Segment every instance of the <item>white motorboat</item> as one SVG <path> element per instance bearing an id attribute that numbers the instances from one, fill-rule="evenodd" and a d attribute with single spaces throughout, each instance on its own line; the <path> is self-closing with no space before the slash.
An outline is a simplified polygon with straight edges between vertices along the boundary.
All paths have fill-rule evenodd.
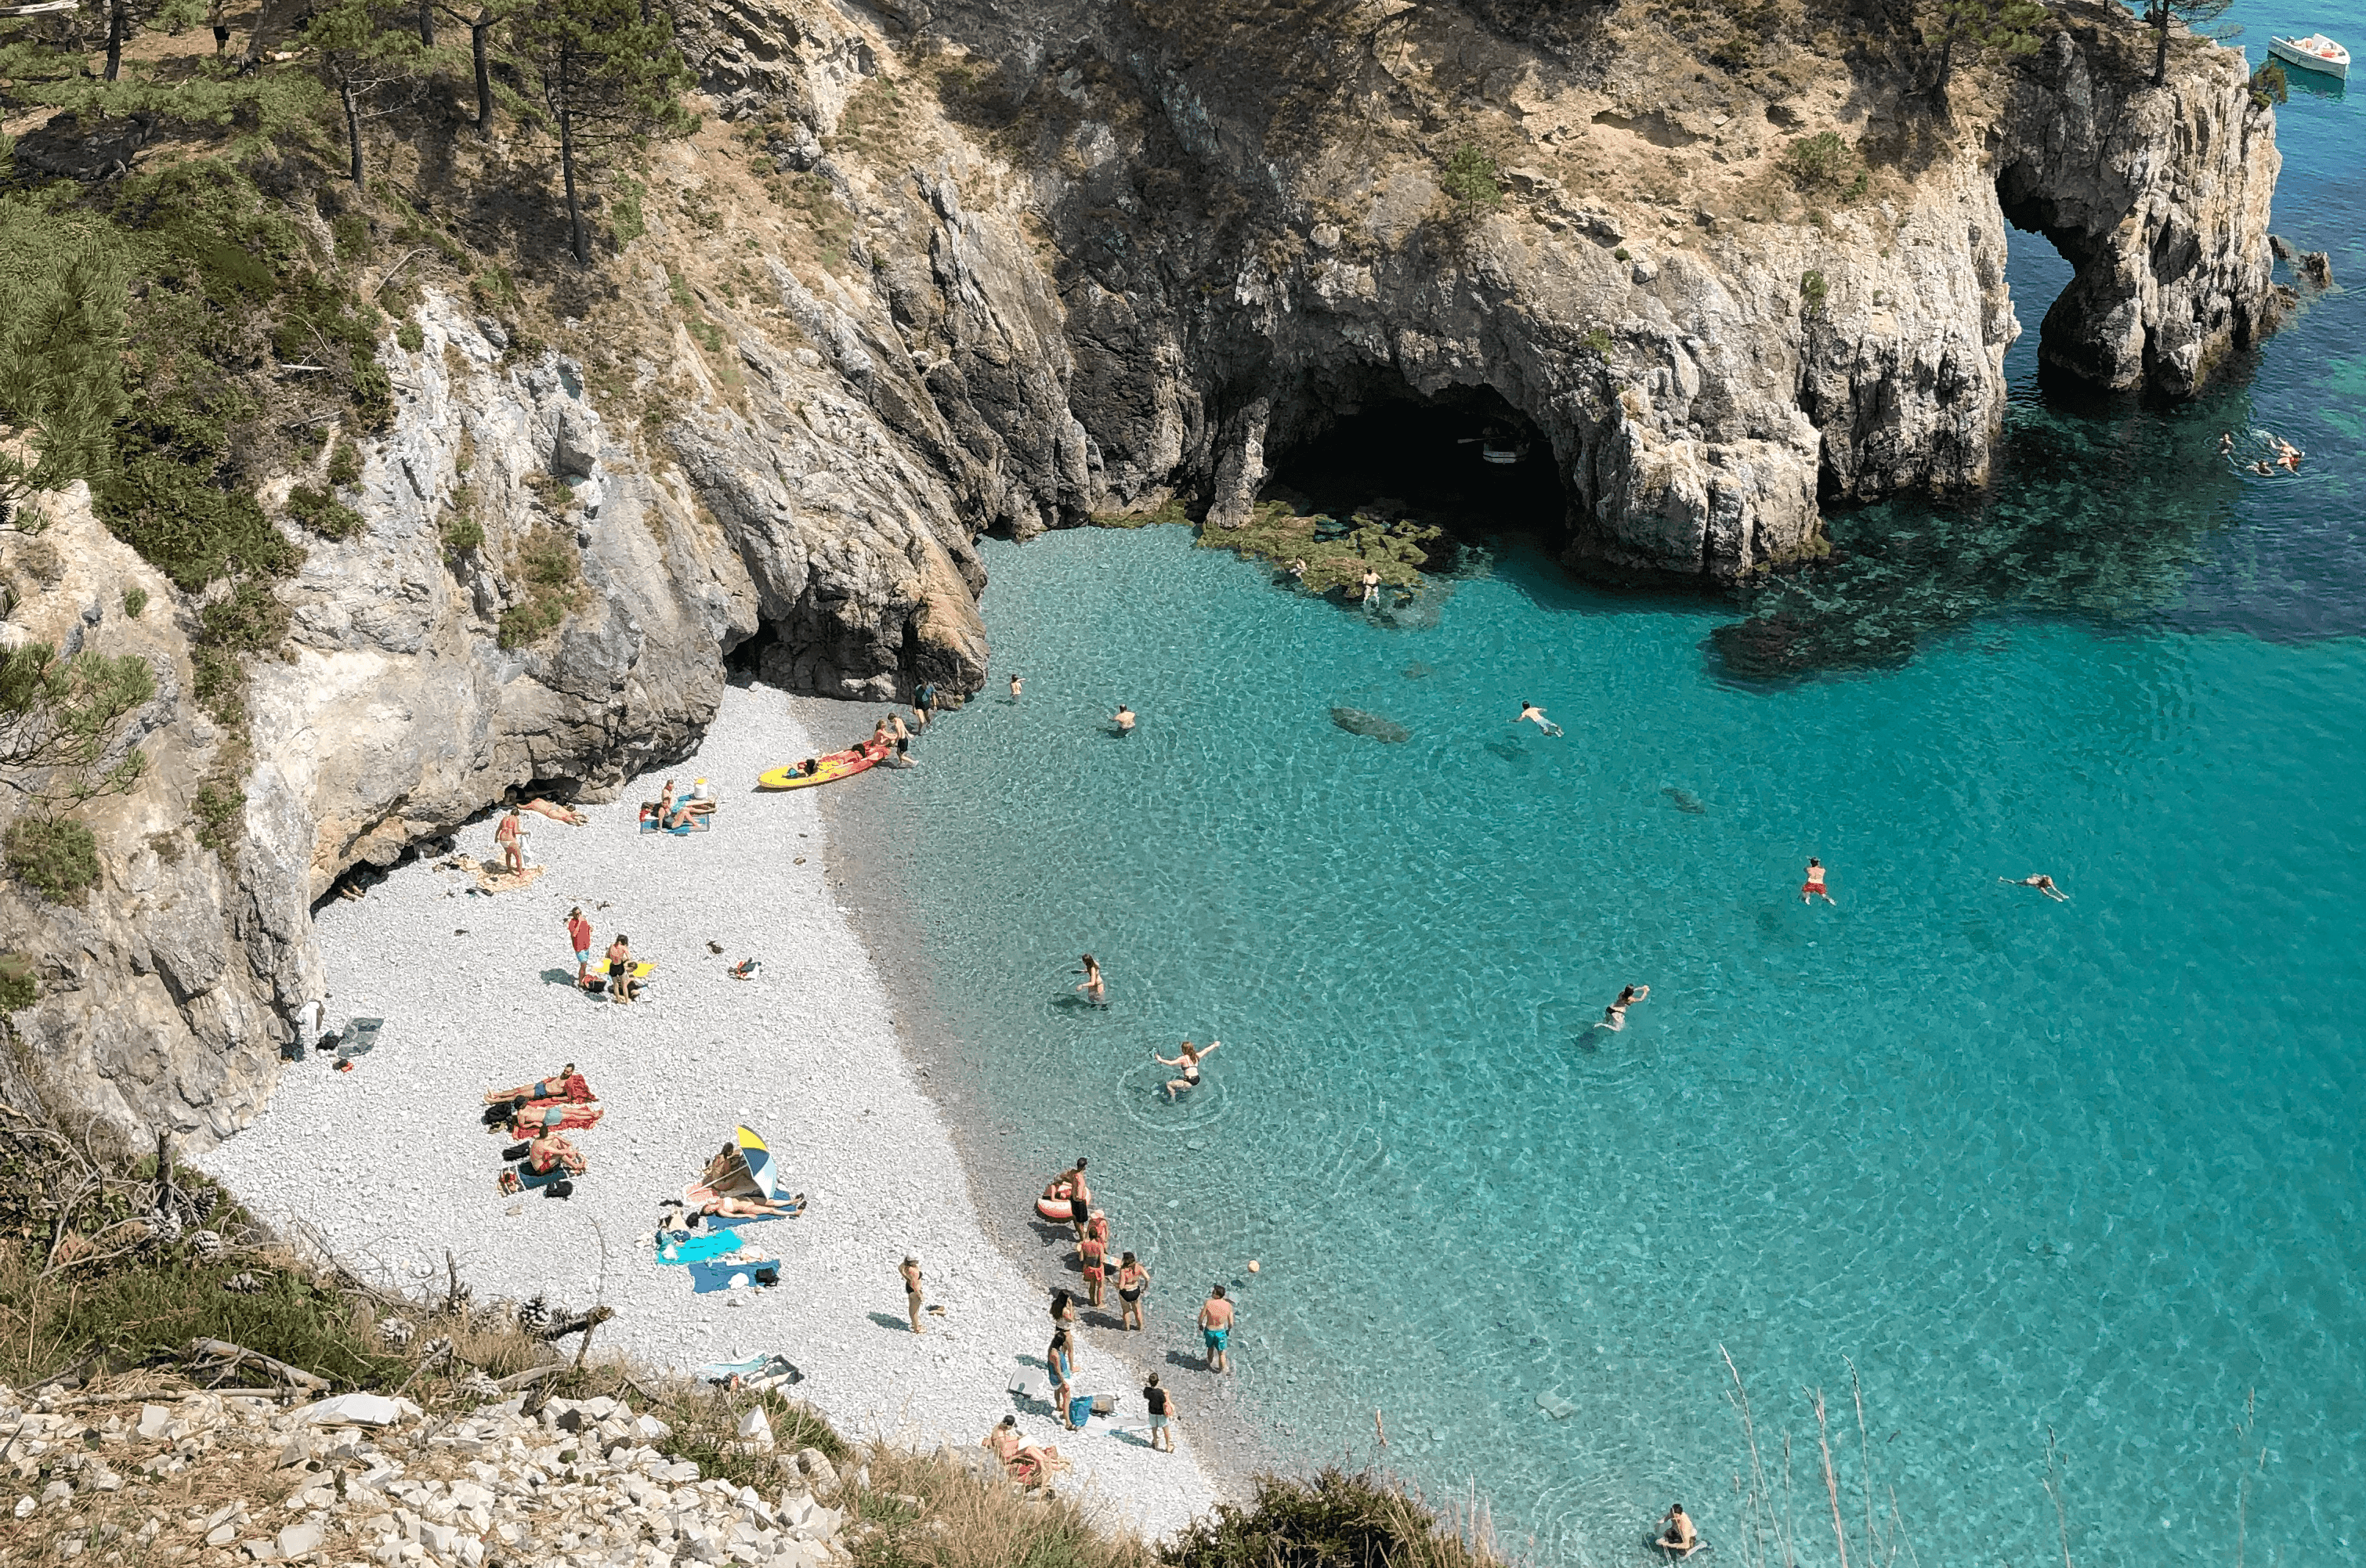
<path id="1" fill-rule="evenodd" d="M 2299 39 L 2271 38 L 2269 48 L 2273 56 L 2301 68 L 2328 75 L 2346 82 L 2350 57 L 2347 49 L 2322 34 L 2314 34 Z"/>

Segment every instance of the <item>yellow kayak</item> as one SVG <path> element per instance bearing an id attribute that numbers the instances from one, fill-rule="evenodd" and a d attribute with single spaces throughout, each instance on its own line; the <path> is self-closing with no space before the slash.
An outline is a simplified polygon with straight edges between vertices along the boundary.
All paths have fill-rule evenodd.
<path id="1" fill-rule="evenodd" d="M 871 768 L 885 754 L 866 746 L 824 755 L 817 759 L 817 770 L 810 774 L 801 772 L 798 765 L 784 765 L 760 774 L 759 788 L 769 790 L 788 790 L 830 782 Z"/>

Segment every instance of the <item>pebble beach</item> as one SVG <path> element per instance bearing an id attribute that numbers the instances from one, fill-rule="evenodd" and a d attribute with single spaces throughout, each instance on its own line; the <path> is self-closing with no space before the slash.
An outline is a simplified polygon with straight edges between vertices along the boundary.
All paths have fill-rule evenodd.
<path id="1" fill-rule="evenodd" d="M 990 1240 L 947 1125 L 902 1047 L 878 971 L 829 885 L 818 790 L 761 795 L 751 785 L 760 769 L 847 744 L 877 712 L 850 705 L 838 733 L 810 735 L 777 690 L 733 687 L 695 756 L 629 784 L 579 828 L 527 813 L 532 886 L 488 895 L 446 857 L 403 865 L 356 900 L 331 900 L 317 914 L 332 1029 L 351 1016 L 384 1018 L 377 1046 L 343 1074 L 320 1054 L 287 1067 L 265 1112 L 199 1162 L 277 1230 L 312 1242 L 360 1274 L 419 1294 L 442 1285 L 447 1259 L 476 1295 L 614 1308 L 593 1348 L 674 1372 L 779 1353 L 805 1374 L 786 1394 L 813 1405 L 845 1433 L 917 1447 L 970 1443 L 1014 1410 L 1030 1442 L 1057 1445 L 1076 1465 L 1063 1485 L 1108 1525 L 1164 1537 L 1215 1499 L 1210 1471 L 1193 1458 L 1193 1378 L 1177 1378 L 1178 1453 L 1149 1449 L 1140 1382 L 1111 1329 L 1080 1333 L 1078 1391 L 1116 1396 L 1116 1417 L 1069 1433 L 1043 1404 L 1042 1363 L 1058 1257 L 1024 1268 Z M 742 1123 L 763 1135 L 780 1165 L 780 1191 L 809 1196 L 806 1213 L 745 1231 L 781 1283 L 694 1294 L 690 1270 L 656 1261 L 654 1221 Z M 501 1137 L 479 1125 L 483 1093 L 556 1071 L 573 1061 L 606 1108 L 597 1126 L 569 1135 L 590 1162 L 568 1200 L 499 1192 Z M 644 1002 L 619 1007 L 579 992 L 563 922 L 579 904 L 595 925 L 595 951 L 621 932 L 656 969 Z M 721 798 L 713 830 L 680 837 L 636 831 L 637 802 L 704 776 Z M 925 1335 L 909 1333 L 896 1266 L 907 1253 L 920 1260 L 934 1316 Z M 494 862 L 490 815 L 458 833 L 458 854 Z M 1197 1303 L 1153 1293 L 1153 1314 L 1189 1314 Z M 739 982 L 726 969 L 752 956 L 761 972 Z"/>

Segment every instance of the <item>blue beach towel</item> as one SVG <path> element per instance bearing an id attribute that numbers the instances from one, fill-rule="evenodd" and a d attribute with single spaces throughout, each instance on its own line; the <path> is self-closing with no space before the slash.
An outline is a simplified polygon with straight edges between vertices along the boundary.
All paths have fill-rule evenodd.
<path id="1" fill-rule="evenodd" d="M 729 1263 L 718 1261 L 693 1262 L 687 1266 L 693 1279 L 693 1294 L 710 1294 L 728 1290 L 735 1276 L 744 1278 L 749 1285 L 754 1286 L 757 1271 L 770 1269 L 777 1275 L 782 1260 L 774 1259 L 749 1263 Z"/>
<path id="2" fill-rule="evenodd" d="M 657 1261 L 661 1264 L 689 1264 L 711 1260 L 736 1250 L 743 1244 L 740 1238 L 727 1232 L 719 1234 L 660 1233 L 657 1247 Z"/>

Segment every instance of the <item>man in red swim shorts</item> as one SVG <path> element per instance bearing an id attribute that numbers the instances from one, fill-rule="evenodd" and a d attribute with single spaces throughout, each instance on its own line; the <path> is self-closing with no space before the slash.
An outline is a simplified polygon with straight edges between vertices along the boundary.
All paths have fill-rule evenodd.
<path id="1" fill-rule="evenodd" d="M 1831 899 L 1826 888 L 1826 873 L 1819 859 L 1811 857 L 1808 861 L 1802 890 L 1802 902 L 1807 904 L 1819 896 L 1836 908 L 1836 901 Z"/>

